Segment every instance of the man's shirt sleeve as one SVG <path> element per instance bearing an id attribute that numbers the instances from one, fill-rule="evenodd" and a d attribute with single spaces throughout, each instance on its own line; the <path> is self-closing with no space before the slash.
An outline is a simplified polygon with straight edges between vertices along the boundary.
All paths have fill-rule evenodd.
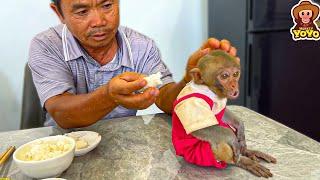
<path id="1" fill-rule="evenodd" d="M 63 57 L 60 57 L 54 52 L 47 47 L 48 45 L 36 39 L 33 39 L 30 46 L 29 57 L 28 64 L 31 70 L 34 83 L 38 93 L 41 103 L 42 107 L 44 107 L 45 102 L 50 98 L 57 95 L 67 92 L 75 94 L 75 85 L 72 73 L 69 68 Z"/>

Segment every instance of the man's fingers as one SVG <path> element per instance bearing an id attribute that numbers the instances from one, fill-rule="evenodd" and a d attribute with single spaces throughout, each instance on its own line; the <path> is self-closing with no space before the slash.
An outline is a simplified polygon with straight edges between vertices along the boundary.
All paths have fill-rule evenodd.
<path id="1" fill-rule="evenodd" d="M 119 78 L 128 82 L 130 82 L 138 80 L 143 78 L 144 76 L 144 75 L 133 72 L 126 72 L 124 73 L 120 75 L 119 74 Z"/>
<path id="2" fill-rule="evenodd" d="M 225 51 L 228 52 L 230 51 L 231 45 L 229 41 L 224 39 L 225 40 L 221 40 L 220 44 L 220 48 Z"/>
<path id="3" fill-rule="evenodd" d="M 206 42 L 204 42 L 200 49 L 200 50 L 207 49 L 213 50 L 216 49 L 220 49 L 229 53 L 230 55 L 235 56 L 237 55 L 237 49 L 235 47 L 231 46 L 231 42 L 228 40 L 224 39 L 220 41 L 217 39 L 213 38 L 209 38 Z"/>
<path id="4" fill-rule="evenodd" d="M 146 89 L 142 94 L 145 94 L 150 95 L 154 97 L 157 97 L 159 94 L 160 93 L 158 89 L 154 87 L 150 87 Z"/>
<path id="5" fill-rule="evenodd" d="M 239 65 L 240 63 L 240 58 L 238 57 L 236 57 L 236 60 Z"/>
<path id="6" fill-rule="evenodd" d="M 210 52 L 210 49 L 208 48 L 200 50 L 197 51 L 193 54 L 191 56 L 189 62 L 190 60 L 190 64 L 195 65 L 197 64 L 198 60 L 202 57 L 206 55 Z"/>
<path id="7" fill-rule="evenodd" d="M 223 39 L 219 42 L 222 44 L 222 43 L 226 44 L 231 45 L 230 41 L 225 39 Z"/>
<path id="8" fill-rule="evenodd" d="M 208 48 L 212 50 L 214 49 L 218 49 L 220 46 L 220 41 L 214 38 L 210 38 L 205 42 L 204 42 L 200 49 L 206 49 Z"/>
<path id="9" fill-rule="evenodd" d="M 153 104 L 156 100 L 156 98 L 159 94 L 159 90 L 155 88 L 148 88 L 148 89 L 144 91 L 145 92 L 139 94 L 125 95 L 118 95 L 120 96 L 116 99 L 119 99 L 120 104 L 126 107 L 126 108 L 139 109 L 144 109 L 148 107 Z"/>
<path id="10" fill-rule="evenodd" d="M 125 82 L 125 86 L 121 85 L 123 86 L 119 85 L 117 88 L 117 92 L 115 93 L 123 95 L 128 95 L 143 88 L 147 83 L 146 80 L 142 79 L 138 79 L 140 80 L 137 80 L 129 82 Z"/>
<path id="11" fill-rule="evenodd" d="M 231 47 L 229 53 L 231 56 L 236 56 L 237 54 L 237 49 L 235 47 Z"/>
<path id="12" fill-rule="evenodd" d="M 133 92 L 136 92 L 147 85 L 147 81 L 143 78 L 144 76 L 140 74 L 136 73 L 132 73 L 126 72 L 112 79 L 109 83 L 109 92 L 114 101 L 119 105 L 120 105 L 129 109 L 144 109 L 148 107 L 154 103 L 159 94 L 159 90 L 157 88 L 151 87 L 153 88 L 147 88 L 143 93 L 139 93 L 137 94 Z"/>

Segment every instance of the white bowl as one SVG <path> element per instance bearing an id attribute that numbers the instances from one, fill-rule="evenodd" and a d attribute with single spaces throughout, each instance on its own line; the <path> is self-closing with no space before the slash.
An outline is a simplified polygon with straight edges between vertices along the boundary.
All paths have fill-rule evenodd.
<path id="1" fill-rule="evenodd" d="M 71 164 L 74 157 L 75 147 L 75 142 L 72 138 L 64 136 L 58 135 L 60 136 L 53 136 L 41 138 L 27 143 L 21 146 L 14 152 L 13 157 L 14 161 L 17 165 L 20 170 L 26 175 L 33 178 L 42 178 L 57 177 L 68 168 Z M 57 141 L 60 140 L 65 140 L 70 143 L 71 147 L 69 150 L 55 157 L 49 159 L 37 161 L 26 161 L 21 158 L 22 154 L 20 153 L 23 153 L 33 145 L 39 142 L 53 141 Z"/>
<path id="2" fill-rule="evenodd" d="M 86 154 L 91 151 L 95 148 L 96 148 L 99 143 L 100 143 L 101 139 L 101 135 L 99 135 L 99 133 L 92 131 L 77 131 L 73 132 L 65 134 L 67 136 L 74 138 L 83 138 L 88 144 L 89 145 L 85 148 L 81 149 L 75 149 L 75 156 L 81 156 Z"/>

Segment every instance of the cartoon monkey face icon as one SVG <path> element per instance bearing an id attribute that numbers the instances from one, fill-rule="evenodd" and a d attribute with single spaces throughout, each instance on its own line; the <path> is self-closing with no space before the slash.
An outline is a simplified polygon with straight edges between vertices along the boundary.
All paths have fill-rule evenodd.
<path id="1" fill-rule="evenodd" d="M 313 4 L 309 1 L 301 1 L 301 3 L 299 5 L 295 6 L 292 12 L 292 14 L 295 20 L 296 24 L 296 25 L 294 28 L 294 29 L 299 30 L 317 30 L 316 25 L 314 21 L 318 18 L 319 14 L 319 8 L 317 5 Z"/>
<path id="2" fill-rule="evenodd" d="M 299 17 L 301 18 L 302 22 L 302 23 L 306 24 L 311 22 L 312 18 L 313 12 L 312 10 L 303 10 L 299 12 Z"/>

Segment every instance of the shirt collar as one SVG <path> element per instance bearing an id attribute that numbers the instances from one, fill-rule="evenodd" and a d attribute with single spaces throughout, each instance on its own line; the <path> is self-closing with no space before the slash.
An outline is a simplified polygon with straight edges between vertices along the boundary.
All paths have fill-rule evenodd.
<path id="1" fill-rule="evenodd" d="M 117 55 L 120 61 L 121 65 L 129 68 L 134 69 L 134 65 L 132 55 L 130 42 L 125 33 L 124 32 L 124 28 L 120 26 L 117 33 L 116 32 L 116 36 L 118 43 L 119 48 L 117 52 L 118 53 Z M 84 52 L 82 51 L 84 50 L 76 39 L 68 29 L 67 28 L 66 37 L 67 44 L 66 48 L 68 48 L 69 56 L 69 58 L 65 61 L 75 60 L 79 58 L 80 57 L 84 57 L 86 56 Z"/>
<path id="2" fill-rule="evenodd" d="M 200 93 L 204 94 L 210 98 L 217 101 L 221 101 L 226 103 L 227 102 L 227 98 L 222 98 L 218 97 L 215 93 L 210 90 L 208 86 L 202 85 L 200 85 L 193 82 L 195 81 L 191 81 L 187 84 L 193 88 L 191 89 L 193 89 Z"/>

